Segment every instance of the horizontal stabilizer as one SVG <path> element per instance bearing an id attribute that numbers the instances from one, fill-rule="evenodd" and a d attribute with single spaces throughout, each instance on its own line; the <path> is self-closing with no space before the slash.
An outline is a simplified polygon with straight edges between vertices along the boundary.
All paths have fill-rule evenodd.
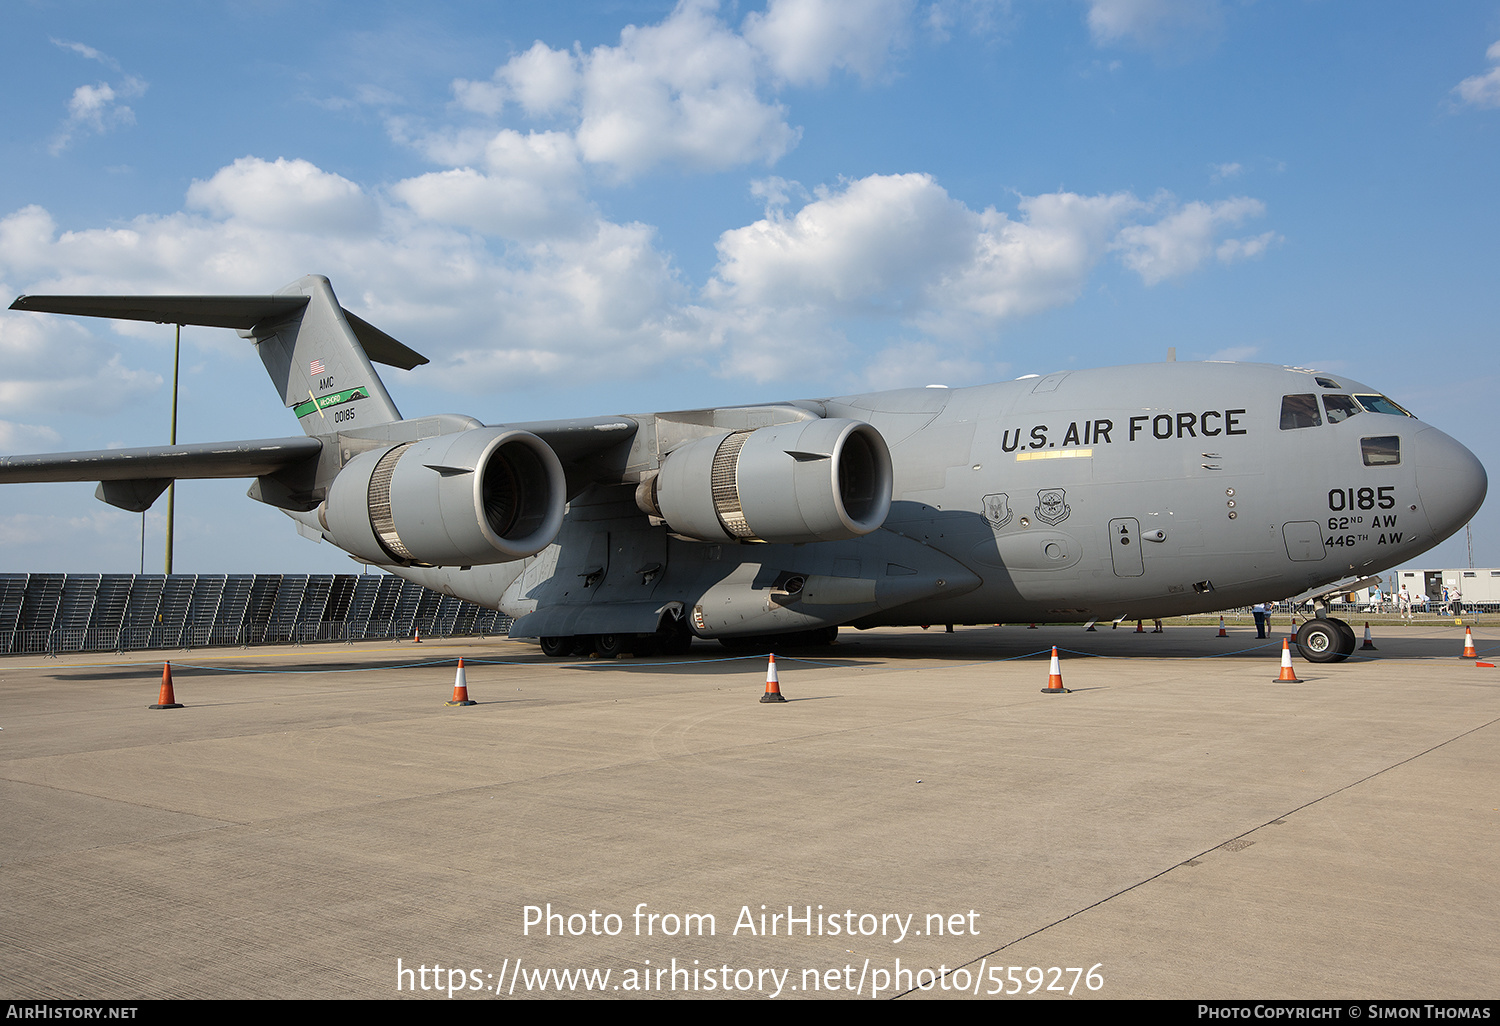
<path id="1" fill-rule="evenodd" d="M 308 305 L 309 297 L 305 295 L 272 295 L 268 296 L 21 296 L 9 307 L 14 310 L 173 324 L 207 326 L 251 331 L 257 325 L 292 315 Z M 344 314 L 365 352 L 372 361 L 406 370 L 428 363 L 428 359 L 364 320 L 344 309 Z"/>

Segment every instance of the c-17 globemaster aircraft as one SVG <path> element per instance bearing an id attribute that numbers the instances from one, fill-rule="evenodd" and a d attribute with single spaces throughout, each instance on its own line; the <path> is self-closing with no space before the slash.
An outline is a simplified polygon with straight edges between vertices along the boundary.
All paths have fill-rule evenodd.
<path id="1" fill-rule="evenodd" d="M 11 309 L 234 328 L 255 345 L 284 403 L 300 420 L 305 437 L 0 458 L 0 482 L 100 481 L 98 497 L 131 512 L 146 510 L 175 478 L 254 477 L 249 496 L 284 510 L 306 535 L 331 542 L 358 560 L 516 617 L 511 636 L 538 639 L 547 655 L 682 652 L 695 636 L 747 643 L 830 642 L 840 626 L 1102 621 L 1164 617 L 1295 597 L 1318 611 L 1297 633 L 1301 655 L 1316 662 L 1344 659 L 1356 646 L 1351 627 L 1326 615 L 1326 599 L 1433 546 L 1468 522 L 1487 494 L 1486 470 L 1466 448 L 1373 389 L 1341 375 L 1268 365 L 1178 362 L 1054 373 L 970 388 L 931 387 L 739 407 L 490 426 L 462 415 L 402 419 L 370 361 L 409 369 L 427 360 L 341 307 L 326 277 L 307 276 L 268 297 L 20 297 Z"/>

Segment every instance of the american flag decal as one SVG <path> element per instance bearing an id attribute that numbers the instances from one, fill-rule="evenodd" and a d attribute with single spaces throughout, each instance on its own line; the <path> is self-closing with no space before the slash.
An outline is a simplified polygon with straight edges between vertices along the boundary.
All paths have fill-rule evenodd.
<path id="1" fill-rule="evenodd" d="M 324 373 L 324 364 L 322 360 L 313 360 L 310 364 L 310 375 L 318 375 Z"/>

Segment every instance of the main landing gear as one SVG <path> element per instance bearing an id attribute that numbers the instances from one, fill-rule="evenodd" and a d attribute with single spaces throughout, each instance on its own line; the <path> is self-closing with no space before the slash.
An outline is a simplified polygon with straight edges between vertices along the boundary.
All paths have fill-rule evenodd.
<path id="1" fill-rule="evenodd" d="M 1344 621 L 1329 616 L 1306 621 L 1298 630 L 1296 643 L 1302 657 L 1311 663 L 1342 662 L 1355 651 L 1357 640 L 1354 630 Z"/>
<path id="2" fill-rule="evenodd" d="M 640 657 L 660 655 L 674 656 L 687 654 L 694 638 L 685 620 L 668 618 L 659 630 L 651 634 L 610 634 L 542 637 L 540 643 L 543 654 L 551 658 L 584 657 L 595 654 L 603 658 L 613 658 L 628 652 Z"/>

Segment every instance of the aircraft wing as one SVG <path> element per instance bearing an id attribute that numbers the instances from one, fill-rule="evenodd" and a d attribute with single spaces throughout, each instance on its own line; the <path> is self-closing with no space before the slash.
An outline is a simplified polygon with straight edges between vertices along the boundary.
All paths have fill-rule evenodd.
<path id="1" fill-rule="evenodd" d="M 321 441 L 312 437 L 294 436 L 285 438 L 28 455 L 0 456 L 0 483 L 99 481 L 98 498 L 136 513 L 148 508 L 172 480 L 251 477 L 268 478 L 295 467 L 315 463 L 323 448 Z"/>
<path id="2" fill-rule="evenodd" d="M 191 479 L 258 477 L 317 456 L 323 447 L 317 438 L 294 436 L 286 438 L 29 455 L 0 456 L 0 483 L 127 480 L 152 478 Z"/>
<path id="3" fill-rule="evenodd" d="M 21 296 L 10 306 L 11 310 L 78 315 L 169 324 L 211 326 L 249 331 L 257 325 L 295 314 L 310 303 L 307 295 L 189 296 Z M 428 363 L 428 359 L 347 310 L 342 310 L 369 360 L 406 370 Z"/>

